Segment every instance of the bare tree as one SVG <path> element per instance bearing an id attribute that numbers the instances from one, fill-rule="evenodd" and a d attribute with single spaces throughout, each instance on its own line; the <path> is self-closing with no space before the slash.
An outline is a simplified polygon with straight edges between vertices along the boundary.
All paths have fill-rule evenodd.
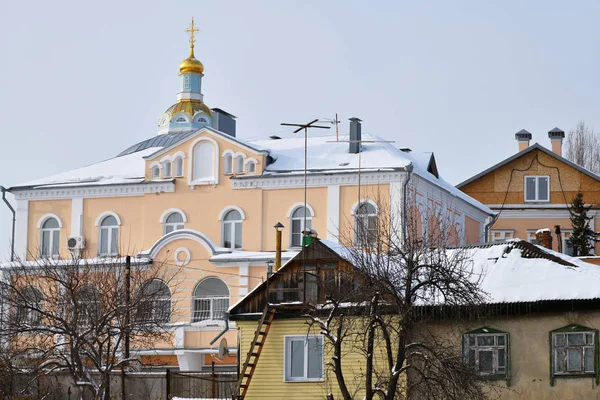
<path id="1" fill-rule="evenodd" d="M 592 129 L 586 125 L 585 121 L 579 121 L 574 129 L 570 131 L 565 143 L 565 157 L 569 160 L 595 173 L 600 173 L 600 135 Z"/>
<path id="2" fill-rule="evenodd" d="M 435 204 L 420 206 L 413 201 L 407 202 L 407 211 L 403 214 L 390 209 L 388 204 L 377 200 L 379 211 L 377 215 L 358 209 L 355 218 L 354 228 L 339 240 L 346 245 L 341 253 L 351 266 L 344 280 L 355 284 L 344 286 L 343 290 L 328 290 L 327 303 L 313 305 L 306 315 L 311 330 L 316 329 L 323 334 L 331 349 L 329 365 L 333 371 L 342 397 L 346 400 L 358 398 L 373 399 L 482 399 L 490 394 L 490 388 L 464 360 L 460 350 L 460 340 L 439 334 L 435 329 L 441 310 L 458 309 L 465 315 L 484 303 L 486 295 L 480 289 L 481 276 L 474 271 L 467 255 L 462 249 L 449 246 L 457 243 L 460 235 L 453 213 L 440 210 Z M 343 363 L 352 352 L 362 354 L 364 363 L 353 365 Z"/>
<path id="3" fill-rule="evenodd" d="M 130 338 L 130 349 L 151 347 L 152 343 L 169 337 L 166 327 L 170 320 L 172 304 L 169 288 L 178 271 L 156 262 L 133 260 L 128 275 L 125 258 L 99 259 L 91 263 L 79 258 L 68 260 L 55 260 L 46 258 L 35 261 L 12 262 L 3 268 L 3 278 L 0 284 L 0 300 L 4 306 L 5 323 L 1 335 L 7 347 L 24 355 L 24 359 L 31 376 L 49 375 L 56 371 L 67 371 L 80 391 L 80 399 L 86 390 L 90 391 L 95 399 L 108 399 L 110 395 L 110 380 L 111 372 L 139 362 L 136 358 L 125 358 L 126 346 Z"/>

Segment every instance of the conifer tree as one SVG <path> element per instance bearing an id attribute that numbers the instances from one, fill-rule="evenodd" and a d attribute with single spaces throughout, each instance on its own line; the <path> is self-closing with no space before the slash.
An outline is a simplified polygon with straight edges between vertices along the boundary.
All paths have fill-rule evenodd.
<path id="1" fill-rule="evenodd" d="M 582 193 L 577 193 L 570 206 L 571 216 L 571 221 L 573 230 L 571 236 L 567 241 L 567 243 L 573 250 L 573 256 L 588 256 L 592 254 L 592 250 L 595 242 L 595 232 L 590 227 L 589 221 L 592 219 L 587 214 L 590 208 L 585 206 Z"/>

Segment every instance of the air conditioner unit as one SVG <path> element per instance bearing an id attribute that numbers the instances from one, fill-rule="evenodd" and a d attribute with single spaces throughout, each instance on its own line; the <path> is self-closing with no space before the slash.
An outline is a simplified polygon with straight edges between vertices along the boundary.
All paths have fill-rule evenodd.
<path id="1" fill-rule="evenodd" d="M 82 236 L 71 236 L 67 238 L 67 246 L 69 250 L 75 250 L 84 249 L 85 247 L 85 238 Z"/>

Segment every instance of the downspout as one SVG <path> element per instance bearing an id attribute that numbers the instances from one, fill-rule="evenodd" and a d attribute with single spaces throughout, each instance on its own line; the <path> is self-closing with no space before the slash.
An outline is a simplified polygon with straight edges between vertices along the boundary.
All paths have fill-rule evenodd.
<path id="1" fill-rule="evenodd" d="M 403 185 L 403 208 L 402 229 L 402 240 L 405 244 L 407 237 L 407 189 L 413 168 L 412 162 L 406 166 L 405 169 L 407 173 L 407 177 Z"/>
<path id="2" fill-rule="evenodd" d="M 11 246 L 11 262 L 13 262 L 15 257 L 15 252 L 14 248 L 15 248 L 14 242 L 15 238 L 16 213 L 14 209 L 11 204 L 10 204 L 6 198 L 6 194 L 7 190 L 5 187 L 1 186 L 0 185 L 0 189 L 2 193 L 2 199 L 12 213 L 13 217 L 12 220 L 12 225 Z"/>
<path id="3" fill-rule="evenodd" d="M 229 323 L 228 325 L 229 317 L 229 312 L 226 312 L 225 315 L 225 326 L 223 330 L 210 342 L 210 345 L 212 345 L 226 333 L 229 329 Z"/>

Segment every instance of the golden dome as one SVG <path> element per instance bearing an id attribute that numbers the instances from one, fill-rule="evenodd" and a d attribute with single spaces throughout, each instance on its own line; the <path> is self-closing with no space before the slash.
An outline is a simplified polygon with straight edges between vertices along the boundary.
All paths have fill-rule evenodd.
<path id="1" fill-rule="evenodd" d="M 196 73 L 203 74 L 204 68 L 202 63 L 194 57 L 193 50 L 193 46 L 190 52 L 190 56 L 186 59 L 180 64 L 179 69 L 180 74 L 187 73 Z"/>
<path id="2" fill-rule="evenodd" d="M 209 107 L 204 104 L 201 100 L 189 100 L 181 100 L 177 103 L 168 108 L 165 112 L 165 114 L 168 114 L 170 118 L 181 112 L 183 112 L 191 118 L 193 118 L 198 112 L 202 112 L 206 114 L 210 117 L 212 117 L 212 112 Z"/>

